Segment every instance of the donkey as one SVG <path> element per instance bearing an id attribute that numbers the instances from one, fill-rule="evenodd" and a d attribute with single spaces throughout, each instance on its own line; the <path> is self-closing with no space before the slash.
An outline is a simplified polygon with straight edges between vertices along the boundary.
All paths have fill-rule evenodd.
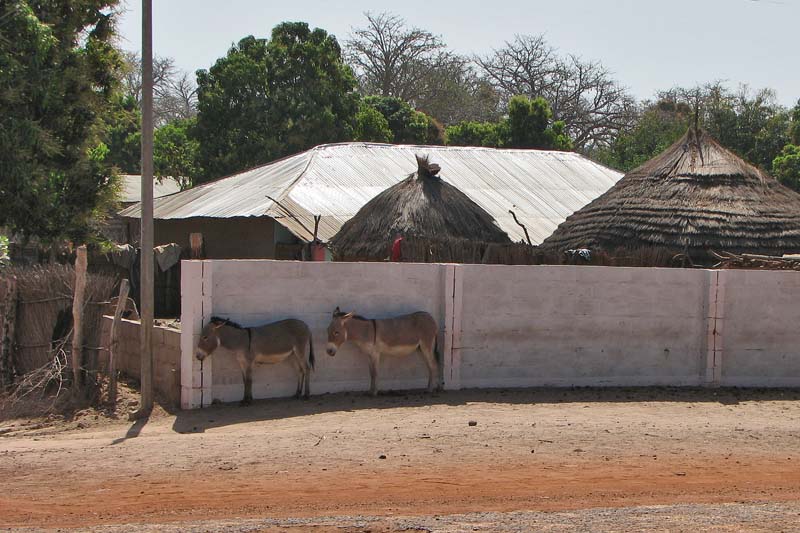
<path id="1" fill-rule="evenodd" d="M 308 399 L 310 392 L 310 375 L 315 363 L 315 358 L 312 337 L 309 327 L 302 321 L 295 319 L 288 319 L 256 327 L 246 328 L 228 319 L 213 317 L 202 331 L 196 352 L 197 359 L 202 361 L 213 353 L 220 346 L 233 351 L 241 369 L 244 383 L 244 395 L 241 405 L 249 405 L 252 401 L 252 374 L 254 363 L 277 363 L 289 358 L 298 373 L 297 387 L 295 397 L 299 398 L 304 389 L 304 396 Z M 307 349 L 309 354 L 307 362 L 304 356 Z"/>
<path id="2" fill-rule="evenodd" d="M 370 394 L 376 397 L 378 390 L 378 372 L 381 355 L 398 356 L 407 356 L 419 349 L 422 354 L 428 369 L 428 393 L 438 388 L 439 374 L 438 361 L 440 357 L 436 344 L 438 327 L 434 318 L 427 312 L 417 312 L 388 319 L 368 319 L 353 313 L 344 313 L 337 307 L 333 313 L 328 330 L 328 340 L 326 351 L 330 356 L 335 356 L 341 345 L 348 341 L 352 342 L 369 357 L 369 368 L 371 381 Z"/>

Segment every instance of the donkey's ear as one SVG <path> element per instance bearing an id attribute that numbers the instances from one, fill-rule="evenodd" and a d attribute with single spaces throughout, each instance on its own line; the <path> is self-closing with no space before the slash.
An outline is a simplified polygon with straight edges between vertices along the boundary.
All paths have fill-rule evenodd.
<path id="1" fill-rule="evenodd" d="M 333 315 L 334 317 L 341 313 L 340 308 L 337 306 L 335 310 L 333 311 Z"/>

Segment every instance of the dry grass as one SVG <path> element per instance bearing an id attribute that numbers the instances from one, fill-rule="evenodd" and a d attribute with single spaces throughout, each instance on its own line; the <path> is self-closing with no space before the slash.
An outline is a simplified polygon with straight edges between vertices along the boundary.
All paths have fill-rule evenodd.
<path id="1" fill-rule="evenodd" d="M 70 370 L 72 333 L 72 298 L 75 274 L 72 266 L 53 264 L 32 267 L 4 269 L 3 275 L 16 277 L 19 297 L 15 325 L 15 348 L 12 353 L 12 364 L 16 377 L 12 387 L 0 401 L 2 411 L 47 413 L 61 409 L 66 401 L 80 404 L 96 400 L 98 395 L 99 355 L 103 343 L 101 322 L 104 304 L 109 300 L 117 280 L 109 275 L 89 275 L 84 303 L 84 356 L 82 364 L 86 377 L 86 389 L 79 395 L 66 393 L 71 388 L 71 374 Z"/>

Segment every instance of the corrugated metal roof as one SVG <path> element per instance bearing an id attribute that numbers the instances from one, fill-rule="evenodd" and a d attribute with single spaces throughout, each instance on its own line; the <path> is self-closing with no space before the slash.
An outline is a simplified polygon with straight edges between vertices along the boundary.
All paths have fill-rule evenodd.
<path id="1" fill-rule="evenodd" d="M 314 215 L 322 215 L 318 237 L 326 241 L 370 199 L 416 170 L 415 154 L 426 154 L 441 166 L 440 177 L 457 187 L 492 215 L 515 242 L 524 239 L 524 233 L 508 212 L 512 208 L 527 229 L 533 242 L 539 244 L 568 216 L 608 190 L 622 175 L 575 153 L 549 151 L 456 147 L 393 145 L 366 143 L 343 143 L 318 146 L 308 151 L 155 201 L 154 216 L 158 219 L 176 219 L 196 217 L 228 218 L 266 215 L 274 218 L 301 239 L 310 240 Z M 134 205 L 121 213 L 125 216 L 140 217 L 139 205 Z"/>
<path id="2" fill-rule="evenodd" d="M 121 175 L 121 181 L 120 202 L 125 203 L 135 203 L 140 201 L 141 197 L 141 175 Z M 179 192 L 181 187 L 178 182 L 172 178 L 163 178 L 160 182 L 154 179 L 154 198 L 158 198 Z"/>

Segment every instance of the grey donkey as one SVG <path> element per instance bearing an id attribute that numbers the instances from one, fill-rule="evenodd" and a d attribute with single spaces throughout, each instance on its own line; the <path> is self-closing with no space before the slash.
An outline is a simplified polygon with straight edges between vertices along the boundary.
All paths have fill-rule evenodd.
<path id="1" fill-rule="evenodd" d="M 276 363 L 289 359 L 298 373 L 297 387 L 295 397 L 300 397 L 304 390 L 304 396 L 308 399 L 310 392 L 310 375 L 315 363 L 312 335 L 310 329 L 303 321 L 295 319 L 287 319 L 255 327 L 246 328 L 228 319 L 212 317 L 209 323 L 203 328 L 196 352 L 197 359 L 202 361 L 221 346 L 233 352 L 241 369 L 244 383 L 244 397 L 240 404 L 245 405 L 252 403 L 252 372 L 254 363 Z M 304 356 L 307 349 L 309 354 L 307 362 Z"/>
<path id="2" fill-rule="evenodd" d="M 436 346 L 438 329 L 436 321 L 429 313 L 420 311 L 392 318 L 378 319 L 369 319 L 352 313 L 344 313 L 337 307 L 333 313 L 328 329 L 328 341 L 326 350 L 329 356 L 334 356 L 341 345 L 346 342 L 352 342 L 362 350 L 369 358 L 369 368 L 371 381 L 370 394 L 376 396 L 378 391 L 378 372 L 381 356 L 407 356 L 419 350 L 422 355 L 428 369 L 428 392 L 432 392 L 435 388 L 439 388 L 439 368 L 438 361 L 440 357 Z"/>

